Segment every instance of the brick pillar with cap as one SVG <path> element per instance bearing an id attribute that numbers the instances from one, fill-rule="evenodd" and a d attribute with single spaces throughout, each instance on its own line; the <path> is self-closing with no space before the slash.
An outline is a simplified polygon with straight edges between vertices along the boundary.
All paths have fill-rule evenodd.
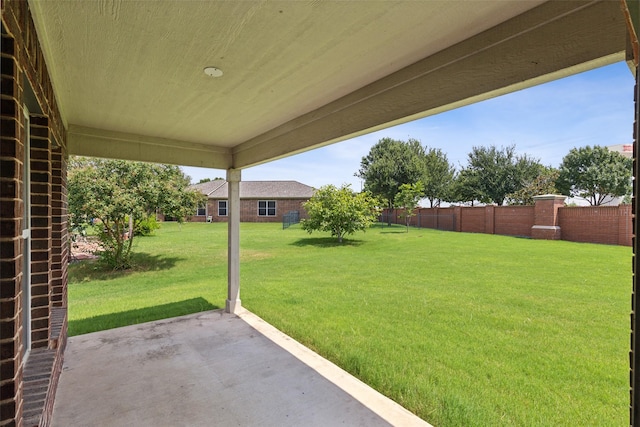
<path id="1" fill-rule="evenodd" d="M 531 230 L 531 237 L 535 239 L 557 240 L 561 239 L 561 231 L 558 219 L 558 209 L 563 206 L 566 196 L 549 194 L 549 195 L 534 196 L 535 205 L 534 216 L 534 224 Z"/>

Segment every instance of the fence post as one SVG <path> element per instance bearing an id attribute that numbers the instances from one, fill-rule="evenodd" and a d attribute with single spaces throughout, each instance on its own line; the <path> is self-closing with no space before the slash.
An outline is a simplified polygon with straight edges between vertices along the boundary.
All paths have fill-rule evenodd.
<path id="1" fill-rule="evenodd" d="M 495 211 L 495 206 L 491 205 L 489 205 L 485 207 L 485 228 L 484 232 L 487 234 L 494 234 L 495 230 L 495 217 L 494 219 Z"/>
<path id="2" fill-rule="evenodd" d="M 455 222 L 454 227 L 454 231 L 461 232 L 462 228 L 462 207 L 460 206 L 455 206 L 454 209 L 454 220 Z"/>
<path id="3" fill-rule="evenodd" d="M 558 219 L 558 209 L 563 206 L 566 196 L 554 195 L 548 195 L 534 196 L 535 205 L 534 218 L 534 224 L 531 230 L 531 238 L 538 239 L 557 240 L 561 239 L 561 231 Z"/>
<path id="4" fill-rule="evenodd" d="M 618 205 L 618 245 L 627 246 L 632 246 L 632 230 L 631 209 L 631 205 Z"/>

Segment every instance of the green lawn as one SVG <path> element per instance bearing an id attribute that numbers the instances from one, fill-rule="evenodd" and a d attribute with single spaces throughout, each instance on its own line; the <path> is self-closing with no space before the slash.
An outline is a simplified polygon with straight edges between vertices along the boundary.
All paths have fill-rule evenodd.
<path id="1" fill-rule="evenodd" d="M 355 235 L 340 246 L 323 234 L 309 235 L 297 226 L 283 231 L 279 224 L 241 224 L 241 298 L 244 306 L 436 426 L 611 426 L 628 424 L 628 365 L 631 276 L 631 248 L 625 247 L 530 240 L 510 237 L 413 229 L 406 234 L 403 227 L 380 227 Z M 163 224 L 155 237 L 139 238 L 136 245 L 138 269 L 125 273 L 103 273 L 92 263 L 74 263 L 70 268 L 69 292 L 70 334 L 77 334 L 225 306 L 227 224 Z"/>

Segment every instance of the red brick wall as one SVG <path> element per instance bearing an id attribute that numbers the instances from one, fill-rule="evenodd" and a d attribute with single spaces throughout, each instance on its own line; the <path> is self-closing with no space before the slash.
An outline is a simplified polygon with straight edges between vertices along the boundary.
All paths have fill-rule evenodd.
<path id="1" fill-rule="evenodd" d="M 23 320 L 25 303 L 22 289 L 25 245 L 21 231 L 28 226 L 31 230 L 31 309 L 32 352 L 47 352 L 55 344 L 54 367 L 60 367 L 66 338 L 66 330 L 59 330 L 66 321 L 67 251 L 66 194 L 65 132 L 27 1 L 2 1 L 2 20 L 0 134 L 0 345 L 0 426 L 25 426 L 25 400 L 31 397 L 24 385 L 24 379 L 29 374 L 24 362 Z M 31 149 L 25 153 L 26 132 L 23 106 L 26 102 L 24 94 L 28 84 L 42 113 L 30 116 Z M 43 407 L 48 413 L 33 413 L 40 427 L 49 425 L 59 368 L 51 368 L 48 379 L 54 388 L 47 393 Z M 30 179 L 31 225 L 23 224 L 25 155 L 29 157 Z M 52 334 L 51 311 L 54 304 L 61 320 L 54 340 Z"/>
<path id="2" fill-rule="evenodd" d="M 486 227 L 486 214 L 484 208 L 467 207 L 463 207 L 460 212 L 461 218 L 461 227 L 460 231 L 465 232 L 485 233 Z"/>
<path id="3" fill-rule="evenodd" d="M 456 226 L 455 221 L 455 217 L 456 213 L 453 207 L 447 208 L 421 208 L 417 210 L 417 216 L 412 218 L 411 225 L 415 226 L 431 228 L 452 231 L 454 231 Z"/>
<path id="4" fill-rule="evenodd" d="M 456 212 L 452 206 L 447 208 L 420 208 L 416 209 L 413 216 L 409 220 L 409 225 L 414 227 L 431 228 L 452 231 L 454 231 L 456 226 L 455 221 Z M 391 212 L 392 222 L 405 225 L 406 221 L 404 217 L 404 209 L 394 209 L 393 211 L 385 210 L 382 217 L 384 223 L 386 220 L 386 215 Z"/>
<path id="5" fill-rule="evenodd" d="M 49 138 L 48 121 L 46 117 L 32 115 L 30 119 L 30 151 L 31 227 L 31 332 L 32 348 L 47 348 L 49 339 L 49 313 L 50 303 L 52 210 L 51 212 L 51 144 Z"/>
<path id="6" fill-rule="evenodd" d="M 531 228 L 534 224 L 534 206 L 504 206 L 495 208 L 495 234 L 517 236 L 531 236 Z"/>
<path id="7" fill-rule="evenodd" d="M 52 307 L 67 307 L 67 269 L 69 253 L 67 210 L 67 158 L 61 147 L 58 146 L 52 150 L 52 235 L 51 280 L 51 301 Z"/>
<path id="8" fill-rule="evenodd" d="M 587 242 L 631 246 L 631 205 L 620 206 L 580 207 L 564 207 L 559 209 L 559 223 L 562 239 L 577 242 Z"/>
<path id="9" fill-rule="evenodd" d="M 410 224 L 416 226 L 468 232 L 531 237 L 531 230 L 536 220 L 534 206 L 485 206 L 478 207 L 422 208 L 418 210 L 420 217 L 412 217 Z M 632 218 L 630 205 L 607 207 L 563 207 L 558 210 L 558 224 L 561 230 L 561 239 L 570 241 L 598 243 L 632 246 Z M 401 214 L 402 210 L 385 210 L 383 217 L 390 214 L 392 223 L 404 224 Z M 456 222 L 455 226 L 449 226 L 445 223 L 452 220 Z"/>
<path id="10" fill-rule="evenodd" d="M 240 203 L 241 207 L 240 222 L 282 222 L 283 215 L 291 211 L 300 211 L 300 219 L 308 217 L 307 216 L 302 204 L 308 200 L 294 199 L 275 199 L 276 203 L 276 216 L 258 216 L 258 199 L 242 199 Z M 212 216 L 212 222 L 227 222 L 229 216 L 218 216 L 218 199 L 209 199 L 207 205 L 207 216 Z M 206 221 L 206 216 L 194 216 L 189 218 L 189 222 L 202 222 Z"/>
<path id="11" fill-rule="evenodd" d="M 0 334 L 0 426 L 17 424 L 22 417 L 23 373 L 22 307 L 23 245 L 22 235 L 24 205 L 22 197 L 23 191 L 23 168 L 25 129 L 21 103 L 23 96 L 23 81 L 16 56 L 18 49 L 16 41 L 7 35 L 2 35 L 1 67 L 2 77 L 2 95 L 0 107 L 1 130 L 0 137 Z"/>

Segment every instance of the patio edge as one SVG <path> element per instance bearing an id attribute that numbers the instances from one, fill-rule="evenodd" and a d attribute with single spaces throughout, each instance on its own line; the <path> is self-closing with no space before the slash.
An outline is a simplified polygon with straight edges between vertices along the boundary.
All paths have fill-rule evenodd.
<path id="1" fill-rule="evenodd" d="M 385 396 L 336 365 L 311 350 L 292 338 L 277 329 L 253 313 L 243 307 L 235 313 L 240 318 L 263 335 L 298 359 L 357 400 L 386 421 L 393 425 L 429 427 L 434 427 L 409 411 L 396 402 Z"/>

